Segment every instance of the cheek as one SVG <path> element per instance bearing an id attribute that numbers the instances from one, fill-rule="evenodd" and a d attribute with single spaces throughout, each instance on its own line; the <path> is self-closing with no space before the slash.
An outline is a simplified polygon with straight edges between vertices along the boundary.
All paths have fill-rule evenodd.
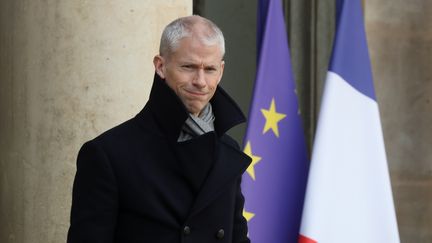
<path id="1" fill-rule="evenodd" d="M 209 87 L 212 91 L 213 93 L 217 87 L 218 83 L 219 83 L 218 80 L 212 80 L 209 84 L 208 83 Z"/>
<path id="2" fill-rule="evenodd" d="M 185 84 L 184 78 L 182 76 L 175 73 L 167 73 L 166 77 L 166 81 L 167 85 L 177 93 L 180 87 L 184 86 Z"/>

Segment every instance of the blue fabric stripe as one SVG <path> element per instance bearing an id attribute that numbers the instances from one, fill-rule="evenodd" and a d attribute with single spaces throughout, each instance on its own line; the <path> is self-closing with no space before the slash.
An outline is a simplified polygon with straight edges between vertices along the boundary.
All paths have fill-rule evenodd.
<path id="1" fill-rule="evenodd" d="M 337 27 L 336 34 L 333 46 L 334 46 L 332 59 L 330 65 L 330 70 L 338 74 L 357 90 L 372 99 L 376 100 L 369 56 L 363 17 L 361 2 L 360 0 L 337 0 Z"/>

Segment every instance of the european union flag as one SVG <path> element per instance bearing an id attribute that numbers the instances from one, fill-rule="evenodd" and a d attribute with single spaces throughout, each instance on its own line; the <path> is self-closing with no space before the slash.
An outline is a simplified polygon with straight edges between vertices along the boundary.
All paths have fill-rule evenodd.
<path id="1" fill-rule="evenodd" d="M 308 170 L 308 162 L 306 146 L 298 105 L 292 71 L 284 19 L 280 0 L 268 0 L 268 10 L 263 34 L 258 68 L 249 118 L 244 150 L 253 160 L 243 177 L 243 191 L 246 199 L 244 215 L 248 222 L 250 240 L 255 243 L 289 243 L 297 241 L 299 230 Z"/>

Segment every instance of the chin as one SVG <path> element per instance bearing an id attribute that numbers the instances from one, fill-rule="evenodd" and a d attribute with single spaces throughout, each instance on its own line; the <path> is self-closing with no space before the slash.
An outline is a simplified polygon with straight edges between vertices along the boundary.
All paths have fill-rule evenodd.
<path id="1" fill-rule="evenodd" d="M 192 107 L 188 106 L 190 107 L 187 107 L 188 112 L 192 114 L 199 114 L 201 111 L 203 107 L 200 109 L 197 107 L 196 106 Z"/>

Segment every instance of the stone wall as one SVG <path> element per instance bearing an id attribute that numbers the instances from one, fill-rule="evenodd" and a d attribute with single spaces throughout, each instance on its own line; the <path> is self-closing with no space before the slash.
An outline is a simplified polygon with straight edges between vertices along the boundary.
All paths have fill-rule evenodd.
<path id="1" fill-rule="evenodd" d="M 432 242 L 432 93 L 432 0 L 422 0 L 407 1 L 399 0 L 366 0 L 365 5 L 365 18 L 377 97 L 380 107 L 381 117 L 392 182 L 394 199 L 397 213 L 401 242 L 414 242 L 421 243 Z"/>
<path id="2" fill-rule="evenodd" d="M 111 0 L 1 0 L 0 5 L 0 243 L 23 242 L 41 243 L 54 242 L 65 242 L 69 221 L 72 182 L 75 172 L 76 155 L 82 143 L 103 131 L 135 115 L 147 101 L 153 75 L 152 57 L 156 54 L 162 28 L 174 18 L 192 13 L 192 0 L 168 0 L 164 1 L 136 0 L 115 1 Z"/>

